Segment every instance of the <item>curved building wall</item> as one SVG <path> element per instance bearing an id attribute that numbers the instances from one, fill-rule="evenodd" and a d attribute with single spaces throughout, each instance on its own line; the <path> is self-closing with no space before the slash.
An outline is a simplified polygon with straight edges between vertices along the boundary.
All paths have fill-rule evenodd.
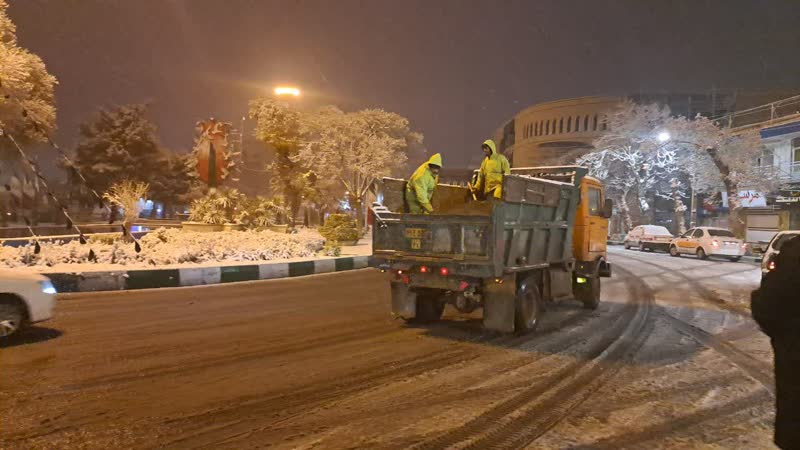
<path id="1" fill-rule="evenodd" d="M 511 156 L 515 167 L 543 165 L 558 163 L 564 156 L 592 150 L 592 143 L 606 128 L 606 114 L 625 99 L 618 97 L 605 97 L 595 96 L 561 100 L 534 105 L 518 113 L 513 120 L 513 139 L 505 139 L 514 143 L 504 149 L 505 153 Z"/>

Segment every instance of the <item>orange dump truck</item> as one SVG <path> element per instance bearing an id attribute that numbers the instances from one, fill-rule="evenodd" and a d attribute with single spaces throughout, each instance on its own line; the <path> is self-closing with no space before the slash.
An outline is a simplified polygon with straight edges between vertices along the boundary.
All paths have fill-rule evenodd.
<path id="1" fill-rule="evenodd" d="M 574 166 L 515 168 L 503 180 L 501 199 L 475 200 L 467 187 L 439 185 L 434 200 L 434 213 L 427 215 L 405 213 L 402 198 L 405 180 L 384 179 L 384 209 L 376 214 L 373 235 L 374 266 L 388 273 L 390 278 L 393 314 L 409 321 L 426 322 L 439 320 L 447 303 L 466 314 L 482 307 L 484 328 L 496 331 L 523 334 L 535 329 L 544 311 L 544 302 L 576 297 L 588 308 L 596 309 L 600 300 L 601 278 L 610 276 L 611 268 L 606 255 L 608 221 L 612 208 L 611 201 L 604 198 L 604 187 L 598 180 L 588 176 L 585 168 Z"/>

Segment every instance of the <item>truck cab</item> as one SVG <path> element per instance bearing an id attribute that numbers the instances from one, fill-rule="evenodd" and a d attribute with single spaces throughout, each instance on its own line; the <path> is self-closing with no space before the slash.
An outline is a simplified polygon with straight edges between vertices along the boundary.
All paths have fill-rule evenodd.
<path id="1" fill-rule="evenodd" d="M 600 181 L 593 177 L 587 176 L 582 179 L 580 190 L 580 200 L 578 205 L 573 236 L 573 255 L 578 263 L 598 263 L 599 270 L 604 271 L 611 269 L 605 267 L 607 263 L 607 244 L 609 224 L 608 219 L 611 215 L 612 205 L 611 200 L 605 199 L 604 187 Z"/>

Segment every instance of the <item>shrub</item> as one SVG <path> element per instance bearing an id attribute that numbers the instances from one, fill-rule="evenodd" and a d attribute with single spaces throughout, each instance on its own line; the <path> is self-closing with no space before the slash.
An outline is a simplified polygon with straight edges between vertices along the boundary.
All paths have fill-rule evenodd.
<path id="1" fill-rule="evenodd" d="M 356 221 L 350 216 L 346 214 L 331 214 L 326 220 L 323 226 L 319 230 L 320 234 L 329 242 L 334 242 L 353 241 L 358 240 L 359 236 Z"/>
<path id="2" fill-rule="evenodd" d="M 124 222 L 128 224 L 137 218 L 141 210 L 141 205 L 140 200 L 145 201 L 149 188 L 149 184 L 130 180 L 124 180 L 111 186 L 110 190 L 103 195 L 103 198 L 112 204 L 122 209 L 124 216 Z"/>
<path id="3" fill-rule="evenodd" d="M 217 224 L 234 223 L 240 210 L 246 209 L 246 205 L 247 197 L 236 189 L 232 189 L 224 191 L 210 192 L 205 196 L 194 201 L 191 206 L 189 220 L 209 224 Z"/>
<path id="4" fill-rule="evenodd" d="M 88 241 L 91 243 L 96 243 L 108 245 L 113 245 L 117 241 L 121 240 L 123 238 L 118 234 L 100 234 L 98 235 L 90 235 Z"/>
<path id="5" fill-rule="evenodd" d="M 253 199 L 248 199 L 241 204 L 234 218 L 236 223 L 244 224 L 248 228 L 261 228 L 280 224 L 282 217 L 286 216 L 287 212 L 286 208 L 274 201 L 259 196 Z"/>

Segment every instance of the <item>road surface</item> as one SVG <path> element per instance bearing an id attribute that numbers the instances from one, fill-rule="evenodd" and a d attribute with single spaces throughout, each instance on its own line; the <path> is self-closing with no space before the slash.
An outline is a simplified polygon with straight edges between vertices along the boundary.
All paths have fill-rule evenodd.
<path id="1" fill-rule="evenodd" d="M 773 396 L 770 347 L 749 318 L 746 302 L 760 275 L 752 265 L 614 249 L 610 252 L 616 275 L 603 284 L 603 306 L 588 312 L 572 301 L 551 306 L 537 333 L 523 338 L 482 333 L 479 320 L 468 318 L 417 329 L 389 319 L 389 294 L 385 274 L 364 270 L 302 278 L 206 287 L 75 295 L 59 299 L 57 318 L 0 347 L 0 448 L 381 448 L 547 448 L 770 447 Z"/>

